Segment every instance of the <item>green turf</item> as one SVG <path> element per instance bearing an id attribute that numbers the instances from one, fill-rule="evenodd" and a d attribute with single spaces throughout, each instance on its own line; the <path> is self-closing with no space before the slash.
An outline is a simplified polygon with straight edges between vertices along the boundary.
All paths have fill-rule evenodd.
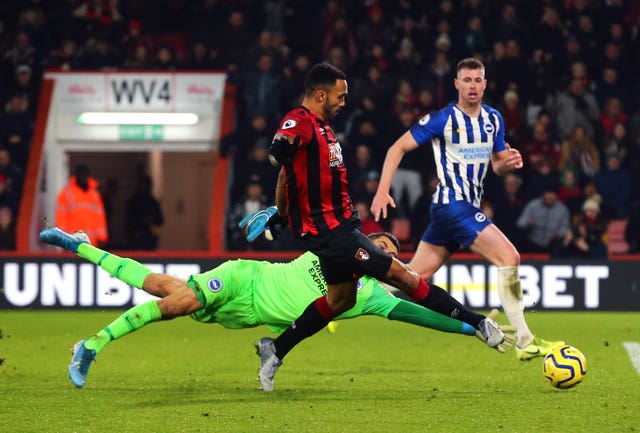
<path id="1" fill-rule="evenodd" d="M 324 331 L 303 343 L 287 357 L 276 378 L 276 390 L 272 393 L 258 392 L 256 378 L 258 360 L 251 345 L 261 336 L 272 335 L 264 328 L 231 332 L 216 325 L 202 325 L 185 318 L 154 324 L 109 345 L 92 366 L 85 389 L 76 389 L 69 380 L 66 371 L 72 343 L 95 332 L 113 319 L 118 312 L 44 312 L 0 311 L 0 359 L 0 432 L 346 432 L 640 432 L 640 375 L 634 368 L 621 342 L 640 341 L 640 313 L 528 313 L 529 325 L 545 338 L 562 338 L 584 351 L 590 368 L 586 380 L 575 389 L 558 391 L 547 384 L 541 373 L 541 358 L 524 364 L 516 360 L 513 351 L 504 356 L 483 346 L 476 338 L 432 331 L 376 318 L 363 318 L 342 322 L 334 336 Z"/>

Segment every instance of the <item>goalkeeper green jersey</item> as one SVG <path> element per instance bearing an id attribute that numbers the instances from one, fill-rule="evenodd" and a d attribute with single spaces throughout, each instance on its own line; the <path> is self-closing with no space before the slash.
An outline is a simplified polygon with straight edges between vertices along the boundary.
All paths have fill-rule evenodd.
<path id="1" fill-rule="evenodd" d="M 327 286 L 320 268 L 319 259 L 313 253 L 307 252 L 289 263 L 272 263 L 264 261 L 240 260 L 229 261 L 209 271 L 192 276 L 189 283 L 203 305 L 202 309 L 191 315 L 195 320 L 207 323 L 216 322 L 228 328 L 236 329 L 266 325 L 275 331 L 282 331 L 300 316 L 302 311 L 317 298 L 327 293 Z M 343 319 L 364 315 L 375 315 L 386 317 L 400 301 L 385 290 L 376 279 L 364 277 L 358 281 L 356 305 L 336 318 Z"/>

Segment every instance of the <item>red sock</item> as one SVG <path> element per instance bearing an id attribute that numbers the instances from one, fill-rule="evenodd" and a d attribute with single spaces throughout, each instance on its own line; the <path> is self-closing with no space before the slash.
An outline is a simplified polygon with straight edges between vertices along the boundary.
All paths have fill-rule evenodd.
<path id="1" fill-rule="evenodd" d="M 336 313 L 329 305 L 327 301 L 326 296 L 323 296 L 316 299 L 314 303 L 318 311 L 325 320 L 330 321 L 336 317 Z"/>
<path id="2" fill-rule="evenodd" d="M 409 295 L 413 301 L 419 302 L 425 299 L 428 295 L 430 291 L 430 288 L 427 282 L 420 277 L 418 284 Z"/>

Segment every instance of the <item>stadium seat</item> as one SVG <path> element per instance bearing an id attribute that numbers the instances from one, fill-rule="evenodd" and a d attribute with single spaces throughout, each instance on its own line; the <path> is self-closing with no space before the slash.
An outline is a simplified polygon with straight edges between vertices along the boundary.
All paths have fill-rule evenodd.
<path id="1" fill-rule="evenodd" d="M 629 246 L 625 239 L 625 230 L 629 219 L 614 219 L 609 223 L 607 231 L 608 246 L 609 254 L 624 254 L 628 252 Z"/>

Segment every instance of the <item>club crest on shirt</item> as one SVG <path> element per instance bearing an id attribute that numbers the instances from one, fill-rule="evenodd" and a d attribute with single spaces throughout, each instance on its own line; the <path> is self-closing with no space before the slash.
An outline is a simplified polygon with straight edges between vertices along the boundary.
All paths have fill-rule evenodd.
<path id="1" fill-rule="evenodd" d="M 329 143 L 329 167 L 335 167 L 339 166 L 343 164 L 343 159 L 341 146 L 338 141 L 334 143 Z"/>
<path id="2" fill-rule="evenodd" d="M 298 124 L 297 123 L 295 120 L 291 119 L 287 119 L 282 125 L 281 129 L 289 129 L 294 127 Z"/>
<path id="3" fill-rule="evenodd" d="M 357 260 L 364 261 L 368 261 L 370 258 L 369 252 L 362 248 L 359 248 L 356 252 L 355 257 Z"/>
<path id="4" fill-rule="evenodd" d="M 208 281 L 207 285 L 210 290 L 215 293 L 220 291 L 223 287 L 223 281 L 218 278 L 213 278 Z"/>
<path id="5" fill-rule="evenodd" d="M 484 123 L 483 125 L 483 129 L 486 134 L 490 134 L 489 135 L 494 133 L 494 126 L 490 123 Z"/>

